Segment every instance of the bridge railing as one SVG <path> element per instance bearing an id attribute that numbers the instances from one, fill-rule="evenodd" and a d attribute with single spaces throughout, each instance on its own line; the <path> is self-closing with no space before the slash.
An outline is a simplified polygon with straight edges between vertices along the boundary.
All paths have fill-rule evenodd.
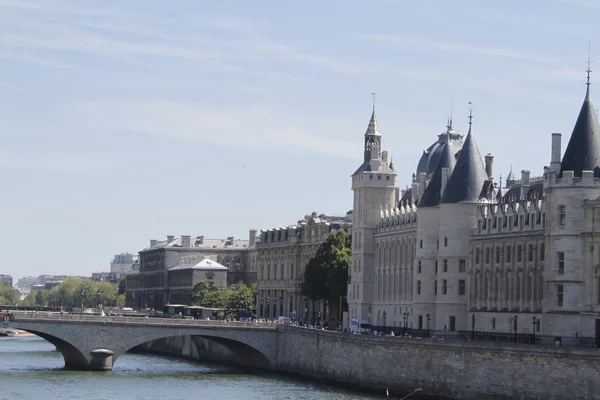
<path id="1" fill-rule="evenodd" d="M 65 321 L 80 322 L 103 322 L 126 323 L 137 324 L 160 325 L 197 326 L 224 326 L 238 328 L 254 328 L 275 329 L 277 324 L 258 322 L 226 321 L 216 320 L 185 319 L 130 317 L 116 316 L 81 315 L 73 314 L 65 314 L 42 312 L 32 312 L 28 313 L 10 314 L 8 322 L 13 322 L 39 320 Z"/>

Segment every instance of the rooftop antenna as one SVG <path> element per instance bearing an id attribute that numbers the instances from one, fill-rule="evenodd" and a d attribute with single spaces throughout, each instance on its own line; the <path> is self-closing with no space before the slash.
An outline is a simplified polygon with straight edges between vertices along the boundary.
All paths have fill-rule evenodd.
<path id="1" fill-rule="evenodd" d="M 453 114 L 453 99 L 451 96 L 450 109 L 450 117 L 448 125 L 448 129 L 449 131 L 452 130 Z"/>

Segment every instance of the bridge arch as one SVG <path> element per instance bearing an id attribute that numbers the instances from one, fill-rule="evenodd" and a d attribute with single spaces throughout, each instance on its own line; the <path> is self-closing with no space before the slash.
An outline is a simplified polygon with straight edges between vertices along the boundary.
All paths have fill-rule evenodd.
<path id="1" fill-rule="evenodd" d="M 211 340 L 227 348 L 235 358 L 235 362 L 241 365 L 269 369 L 276 363 L 276 348 L 277 332 L 275 328 L 266 328 L 260 325 L 251 326 L 240 323 L 231 323 L 227 325 L 219 321 L 179 321 L 132 318 L 127 319 L 120 317 L 111 318 L 62 316 L 31 316 L 29 317 L 13 317 L 8 325 L 14 328 L 22 329 L 35 334 L 53 344 L 63 356 L 66 369 L 101 370 L 110 370 L 118 358 L 126 352 L 142 344 L 171 337 L 196 336 Z"/>

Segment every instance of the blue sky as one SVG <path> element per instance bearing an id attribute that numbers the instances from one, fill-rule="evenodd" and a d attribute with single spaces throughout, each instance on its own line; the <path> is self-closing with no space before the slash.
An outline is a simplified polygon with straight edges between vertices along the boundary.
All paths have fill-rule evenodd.
<path id="1" fill-rule="evenodd" d="M 362 138 L 370 117 L 372 92 L 377 91 L 377 112 L 385 148 L 392 152 L 400 186 L 408 185 L 421 153 L 443 131 L 453 98 L 454 126 L 466 132 L 469 100 L 474 103 L 474 130 L 481 153 L 495 154 L 495 175 L 528 169 L 538 176 L 549 161 L 551 132 L 562 132 L 564 150 L 584 95 L 588 40 L 592 40 L 592 59 L 600 57 L 600 3 L 593 0 L 504 1 L 500 2 L 428 0 L 309 1 L 100 0 L 0 0 L 0 179 L 3 189 L 0 199 L 0 272 L 20 276 L 46 274 L 86 274 L 107 270 L 113 253 L 140 251 L 150 239 L 182 234 L 246 238 L 249 227 L 261 229 L 292 224 L 309 212 L 342 213 L 351 208 L 350 175 L 361 162 Z"/>

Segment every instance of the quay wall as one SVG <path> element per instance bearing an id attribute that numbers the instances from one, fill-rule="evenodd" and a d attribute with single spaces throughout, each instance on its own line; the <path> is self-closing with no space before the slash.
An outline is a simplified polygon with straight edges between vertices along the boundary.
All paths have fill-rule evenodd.
<path id="1" fill-rule="evenodd" d="M 545 399 L 600 399 L 600 349 L 531 346 L 524 344 L 461 342 L 413 338 L 360 336 L 288 326 L 279 326 L 277 341 L 277 357 L 272 366 L 273 371 L 303 376 L 312 379 L 352 386 L 385 394 L 386 387 L 392 396 L 410 393 L 417 388 L 423 389 L 419 397 L 458 399 Z M 234 354 L 222 346 L 207 339 L 186 337 L 163 339 L 152 343 L 149 350 L 198 359 L 235 362 Z"/>

